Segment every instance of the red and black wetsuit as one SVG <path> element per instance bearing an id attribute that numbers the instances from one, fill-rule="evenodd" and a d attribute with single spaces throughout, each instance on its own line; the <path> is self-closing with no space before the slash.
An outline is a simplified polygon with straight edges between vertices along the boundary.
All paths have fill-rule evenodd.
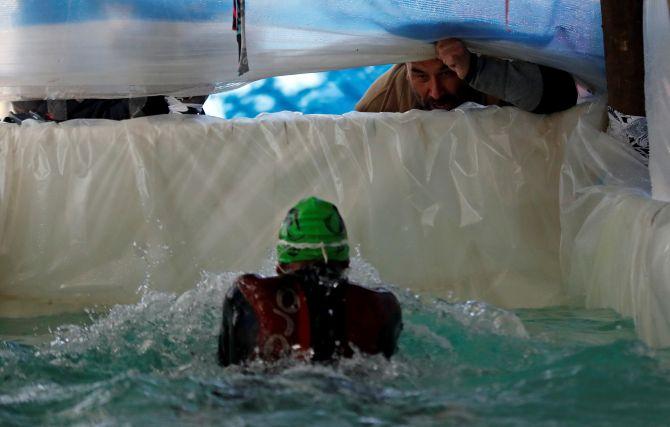
<path id="1" fill-rule="evenodd" d="M 368 354 L 382 353 L 388 358 L 396 351 L 398 337 L 402 328 L 401 310 L 397 300 L 392 293 L 382 289 L 370 289 L 348 282 L 345 278 L 318 270 L 305 269 L 296 273 L 267 278 L 251 275 L 240 276 L 224 300 L 222 326 L 219 338 L 218 358 L 222 365 L 236 364 L 253 359 L 272 360 L 288 355 L 306 360 L 323 361 L 338 356 L 351 357 L 355 349 Z"/>

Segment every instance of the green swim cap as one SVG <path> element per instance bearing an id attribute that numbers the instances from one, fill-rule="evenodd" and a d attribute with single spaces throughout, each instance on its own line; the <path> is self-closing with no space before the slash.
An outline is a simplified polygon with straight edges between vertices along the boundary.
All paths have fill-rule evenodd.
<path id="1" fill-rule="evenodd" d="M 347 261 L 349 257 L 349 249 L 345 224 L 336 207 L 330 203 L 315 197 L 310 197 L 302 200 L 289 210 L 279 231 L 279 241 L 277 247 L 277 254 L 279 263 L 289 263 L 301 261 Z"/>

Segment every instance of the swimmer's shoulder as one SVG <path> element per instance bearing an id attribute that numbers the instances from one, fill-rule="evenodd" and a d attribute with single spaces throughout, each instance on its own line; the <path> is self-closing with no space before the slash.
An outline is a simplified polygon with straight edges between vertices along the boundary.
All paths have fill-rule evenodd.
<path id="1" fill-rule="evenodd" d="M 384 322 L 389 321 L 393 322 L 401 320 L 401 308 L 398 300 L 394 293 L 388 289 L 383 287 L 370 288 L 354 283 L 349 282 L 347 289 L 347 302 L 352 312 L 363 310 L 368 316 L 375 317 Z"/>
<path id="2" fill-rule="evenodd" d="M 263 286 L 276 285 L 282 283 L 286 281 L 283 277 L 279 276 L 266 277 L 256 274 L 250 273 L 246 273 L 248 274 L 243 274 L 237 277 L 234 284 L 238 286 Z"/>
<path id="3" fill-rule="evenodd" d="M 253 284 L 260 283 L 263 279 L 263 277 L 259 276 L 260 275 L 250 273 L 246 273 L 239 276 L 235 279 L 235 283 L 236 285 L 247 284 Z"/>
<path id="4" fill-rule="evenodd" d="M 398 339 L 403 326 L 401 308 L 397 298 L 390 290 L 382 287 L 368 288 L 351 282 L 347 289 L 346 301 L 347 305 L 347 327 L 349 331 L 349 340 L 360 349 L 368 353 L 382 353 L 387 357 L 391 357 L 397 350 Z"/>
<path id="5" fill-rule="evenodd" d="M 290 281 L 286 277 L 280 276 L 265 277 L 255 274 L 244 274 L 237 277 L 232 288 L 230 290 L 228 295 L 231 296 L 242 293 L 248 300 L 253 296 L 259 297 L 268 293 L 276 291 L 277 289 L 287 285 Z"/>
<path id="6" fill-rule="evenodd" d="M 392 291 L 384 286 L 380 286 L 372 288 L 364 286 L 360 284 L 353 282 L 347 282 L 348 286 L 348 290 L 351 294 L 370 297 L 374 296 L 376 297 L 394 301 L 397 303 L 397 299 Z"/>

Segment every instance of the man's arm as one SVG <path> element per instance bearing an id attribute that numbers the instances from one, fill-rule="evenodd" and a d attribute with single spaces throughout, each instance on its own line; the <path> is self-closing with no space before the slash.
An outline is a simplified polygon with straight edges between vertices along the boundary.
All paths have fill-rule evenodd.
<path id="1" fill-rule="evenodd" d="M 573 78 L 569 73 L 551 68 L 527 62 L 503 60 L 485 56 L 477 56 L 471 53 L 459 39 L 447 39 L 437 42 L 436 47 L 437 56 L 462 79 L 475 89 L 486 94 L 491 95 L 527 111 L 538 113 L 550 113 L 565 110 L 575 105 L 577 100 L 577 89 Z"/>

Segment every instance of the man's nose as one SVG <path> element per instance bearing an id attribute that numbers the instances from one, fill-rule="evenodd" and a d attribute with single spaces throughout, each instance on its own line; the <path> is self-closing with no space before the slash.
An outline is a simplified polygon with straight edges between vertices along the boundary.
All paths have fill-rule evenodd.
<path id="1" fill-rule="evenodd" d="M 433 98 L 433 99 L 437 99 L 441 98 L 444 93 L 444 90 L 442 86 L 437 78 L 433 77 L 430 81 L 429 90 L 429 96 Z"/>

